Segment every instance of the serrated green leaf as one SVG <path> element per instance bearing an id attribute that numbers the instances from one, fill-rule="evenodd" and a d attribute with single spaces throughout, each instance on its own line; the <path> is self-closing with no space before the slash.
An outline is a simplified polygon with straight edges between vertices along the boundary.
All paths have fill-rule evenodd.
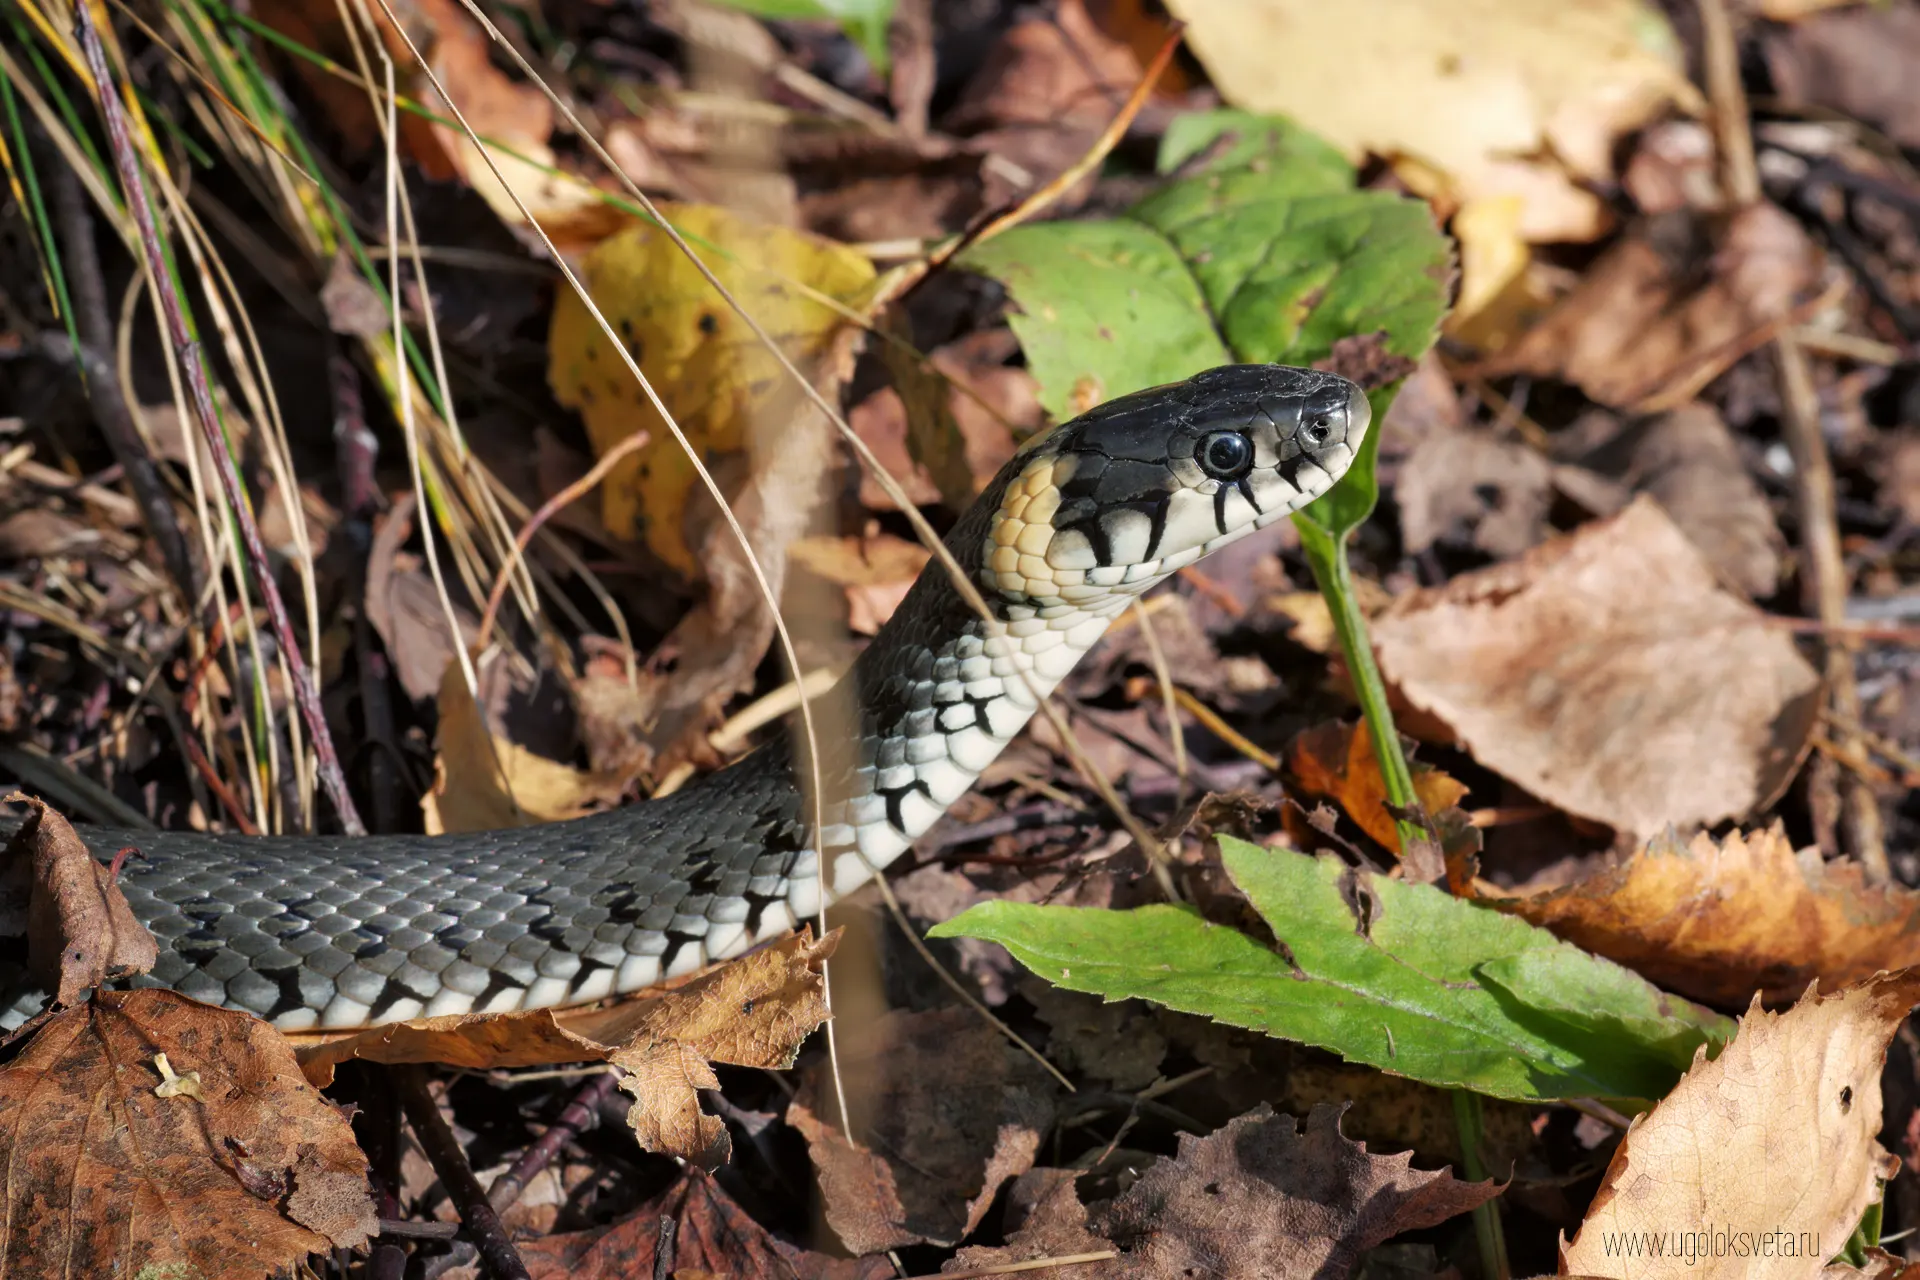
<path id="1" fill-rule="evenodd" d="M 1145 998 L 1178 1010 L 1329 1049 L 1353 1061 L 1419 1080 L 1524 1101 L 1600 1097 L 1631 1105 L 1661 1097 L 1678 1080 L 1696 1047 L 1731 1036 L 1731 1023 L 1520 920 L 1440 892 L 1355 871 L 1338 861 L 1222 839 L 1222 856 L 1230 876 L 1269 923 L 1279 944 L 1275 950 L 1181 907 L 1154 906 L 1123 912 L 1000 902 L 984 903 L 933 930 L 933 936 L 967 936 L 996 941 L 1048 982 L 1112 999 Z"/>
<path id="2" fill-rule="evenodd" d="M 962 265 L 1001 280 L 1021 309 L 1012 320 L 1049 413 L 1061 419 L 1109 397 L 1180 378 L 1230 360 L 1305 365 L 1327 358 L 1338 340 L 1380 331 L 1385 351 L 1415 359 L 1430 345 L 1447 301 L 1452 251 L 1424 203 L 1383 192 L 1355 191 L 1351 166 L 1331 146 L 1284 120 L 1232 111 L 1182 117 L 1162 144 L 1161 169 L 1182 169 L 1184 175 L 1147 197 L 1121 218 L 1016 227 L 961 254 Z"/>

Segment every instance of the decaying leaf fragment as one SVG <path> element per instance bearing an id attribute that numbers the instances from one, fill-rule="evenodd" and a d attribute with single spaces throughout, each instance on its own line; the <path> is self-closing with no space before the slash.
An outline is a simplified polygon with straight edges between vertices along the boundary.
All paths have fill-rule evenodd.
<path id="1" fill-rule="evenodd" d="M 1723 590 L 1695 547 L 1651 499 L 1641 497 L 1617 515 L 1552 541 L 1517 560 L 1455 578 L 1443 587 L 1403 595 L 1373 621 L 1380 668 L 1415 708 L 1446 723 L 1478 761 L 1568 812 L 1641 835 L 1739 817 L 1771 800 L 1796 767 L 1817 714 L 1819 680 L 1786 633 L 1770 626 L 1753 606 Z"/>
<path id="2" fill-rule="evenodd" d="M 799 933 L 652 995 L 600 1008 L 443 1016 L 343 1033 L 294 1033 L 304 1071 L 317 1087 L 330 1083 L 338 1063 L 353 1058 L 390 1063 L 438 1063 L 480 1069 L 607 1061 L 623 1069 L 622 1087 L 637 1097 L 629 1118 L 643 1147 L 695 1162 L 726 1159 L 725 1126 L 700 1111 L 696 1090 L 715 1087 L 709 1062 L 782 1070 L 790 1066 L 804 1039 L 828 1019 L 820 969 L 837 944 L 838 931 L 815 943 L 805 927 Z"/>
<path id="3" fill-rule="evenodd" d="M 53 1015 L 0 1076 L 0 1164 L 9 1170 L 0 1222 L 0 1275 L 46 1275 L 50 1258 L 64 1260 L 67 1275 L 264 1275 L 290 1265 L 308 1253 L 362 1245 L 378 1226 L 366 1184 L 366 1163 L 346 1119 L 306 1081 L 283 1038 L 248 1014 L 212 1008 L 164 990 L 96 993 L 89 1003 Z M 163 1090 L 162 1055 L 178 1077 L 199 1076 L 198 1091 Z"/>
<path id="4" fill-rule="evenodd" d="M 921 1013 L 893 1012 L 842 1042 L 841 1064 L 858 1147 L 851 1145 L 838 1125 L 832 1087 L 816 1074 L 788 1110 L 788 1121 L 807 1138 L 817 1172 L 827 1220 L 851 1252 L 866 1254 L 917 1242 L 955 1243 L 978 1227 L 1002 1183 L 1030 1169 L 1054 1114 L 1053 1087 L 1045 1072 L 968 1009 L 947 1009 Z"/>
<path id="5" fill-rule="evenodd" d="M 55 992 L 55 1007 L 73 1006 L 102 981 L 147 972 L 158 956 L 152 935 L 136 920 L 116 882 L 113 870 L 94 860 L 64 817 L 37 799 L 16 793 L 7 799 L 26 803 L 34 810 L 6 853 L 30 870 L 32 888 L 27 910 L 29 965 L 33 979 L 42 989 Z"/>
<path id="6" fill-rule="evenodd" d="M 1262 1104 L 1208 1137 L 1180 1136 L 1178 1157 L 1160 1160 L 1117 1200 L 1094 1216 L 1094 1228 L 1126 1251 L 1130 1274 L 1153 1276 L 1203 1275 L 1235 1280 L 1280 1276 L 1339 1277 L 1348 1276 L 1362 1251 L 1402 1232 L 1434 1225 L 1495 1197 L 1502 1188 L 1494 1182 L 1463 1183 L 1446 1170 L 1431 1172 L 1410 1168 L 1411 1153 L 1377 1157 L 1339 1133 L 1340 1107 L 1315 1106 L 1303 1124 Z"/>
<path id="7" fill-rule="evenodd" d="M 1823 860 L 1816 848 L 1795 852 L 1781 825 L 1766 830 L 1716 839 L 1702 832 L 1686 842 L 1663 834 L 1623 861 L 1564 887 L 1526 897 L 1494 900 L 1496 904 L 1580 946 L 1634 969 L 1659 985 L 1711 1003 L 1737 1007 L 1757 994 L 1770 1002 L 1793 998 L 1815 978 L 1832 987 L 1866 979 L 1881 970 L 1920 964 L 1920 894 L 1898 885 L 1869 885 L 1856 862 Z"/>
<path id="8" fill-rule="evenodd" d="M 1825 997 L 1811 991 L 1787 1013 L 1768 1013 L 1755 1000 L 1733 1041 L 1710 1063 L 1703 1053 L 1673 1092 L 1630 1127 L 1577 1234 L 1560 1249 L 1561 1274 L 1627 1278 L 1688 1277 L 1805 1277 L 1838 1252 L 1899 1162 L 1876 1141 L 1882 1122 L 1881 1070 L 1892 1035 L 1920 997 L 1920 970 L 1881 975 Z"/>

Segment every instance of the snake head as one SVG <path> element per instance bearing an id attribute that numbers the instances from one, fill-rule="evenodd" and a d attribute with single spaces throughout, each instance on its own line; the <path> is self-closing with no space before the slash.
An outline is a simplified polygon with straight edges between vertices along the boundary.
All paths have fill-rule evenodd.
<path id="1" fill-rule="evenodd" d="M 1057 428 L 1015 457 L 997 479 L 1002 494 L 982 549 L 982 583 L 1010 604 L 1032 607 L 1117 608 L 1178 569 L 1310 503 L 1331 488 L 1355 459 L 1372 414 L 1363 390 L 1335 374 L 1276 365 L 1230 365 L 1114 399 Z"/>

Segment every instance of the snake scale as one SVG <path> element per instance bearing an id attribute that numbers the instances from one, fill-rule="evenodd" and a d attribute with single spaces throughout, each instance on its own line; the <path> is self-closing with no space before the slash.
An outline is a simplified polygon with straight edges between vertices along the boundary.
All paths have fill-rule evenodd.
<path id="1" fill-rule="evenodd" d="M 1010 460 L 953 527 L 946 544 L 998 617 L 991 628 L 964 600 L 935 559 L 841 685 L 855 719 L 822 749 L 825 824 L 815 851 L 795 751 L 784 736 L 667 797 L 554 825 L 448 836 L 271 837 L 78 829 L 97 858 L 136 846 L 120 880 L 135 914 L 155 935 L 161 952 L 152 973 L 133 980 L 254 1013 L 285 1029 L 358 1027 L 434 1015 L 517 1010 L 598 1001 L 744 952 L 855 889 L 891 863 L 963 793 L 1128 603 L 1181 567 L 1298 509 L 1328 490 L 1352 462 L 1371 417 L 1364 393 L 1337 375 L 1273 365 L 1231 365 L 1112 400 L 1042 436 Z M 24 895 L 0 886 L 0 1025 L 18 1025 L 46 1000 L 24 980 Z"/>

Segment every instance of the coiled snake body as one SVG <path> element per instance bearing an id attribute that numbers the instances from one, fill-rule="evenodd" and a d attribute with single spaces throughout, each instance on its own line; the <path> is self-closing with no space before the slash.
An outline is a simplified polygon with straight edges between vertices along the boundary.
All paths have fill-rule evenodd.
<path id="1" fill-rule="evenodd" d="M 782 739 L 668 797 L 561 824 L 455 836 L 265 837 L 78 829 L 96 857 L 137 846 L 120 880 L 135 913 L 157 936 L 160 961 L 139 982 L 255 1013 L 286 1029 L 355 1027 L 433 1015 L 534 1008 L 600 1000 L 744 951 L 867 881 L 924 833 L 1024 725 L 1044 697 L 1134 597 L 1206 553 L 1277 520 L 1327 491 L 1351 463 L 1370 418 L 1364 394 L 1344 378 L 1282 366 L 1237 365 L 1121 397 L 1063 425 L 1014 457 L 952 529 L 946 543 L 999 618 L 992 628 L 967 606 L 936 559 L 843 683 L 856 725 L 823 746 L 824 855 L 810 847 L 810 813 L 792 748 Z M 18 1024 L 46 998 L 0 971 L 0 1024 Z M 24 903 L 0 899 L 0 945 L 24 935 Z"/>

